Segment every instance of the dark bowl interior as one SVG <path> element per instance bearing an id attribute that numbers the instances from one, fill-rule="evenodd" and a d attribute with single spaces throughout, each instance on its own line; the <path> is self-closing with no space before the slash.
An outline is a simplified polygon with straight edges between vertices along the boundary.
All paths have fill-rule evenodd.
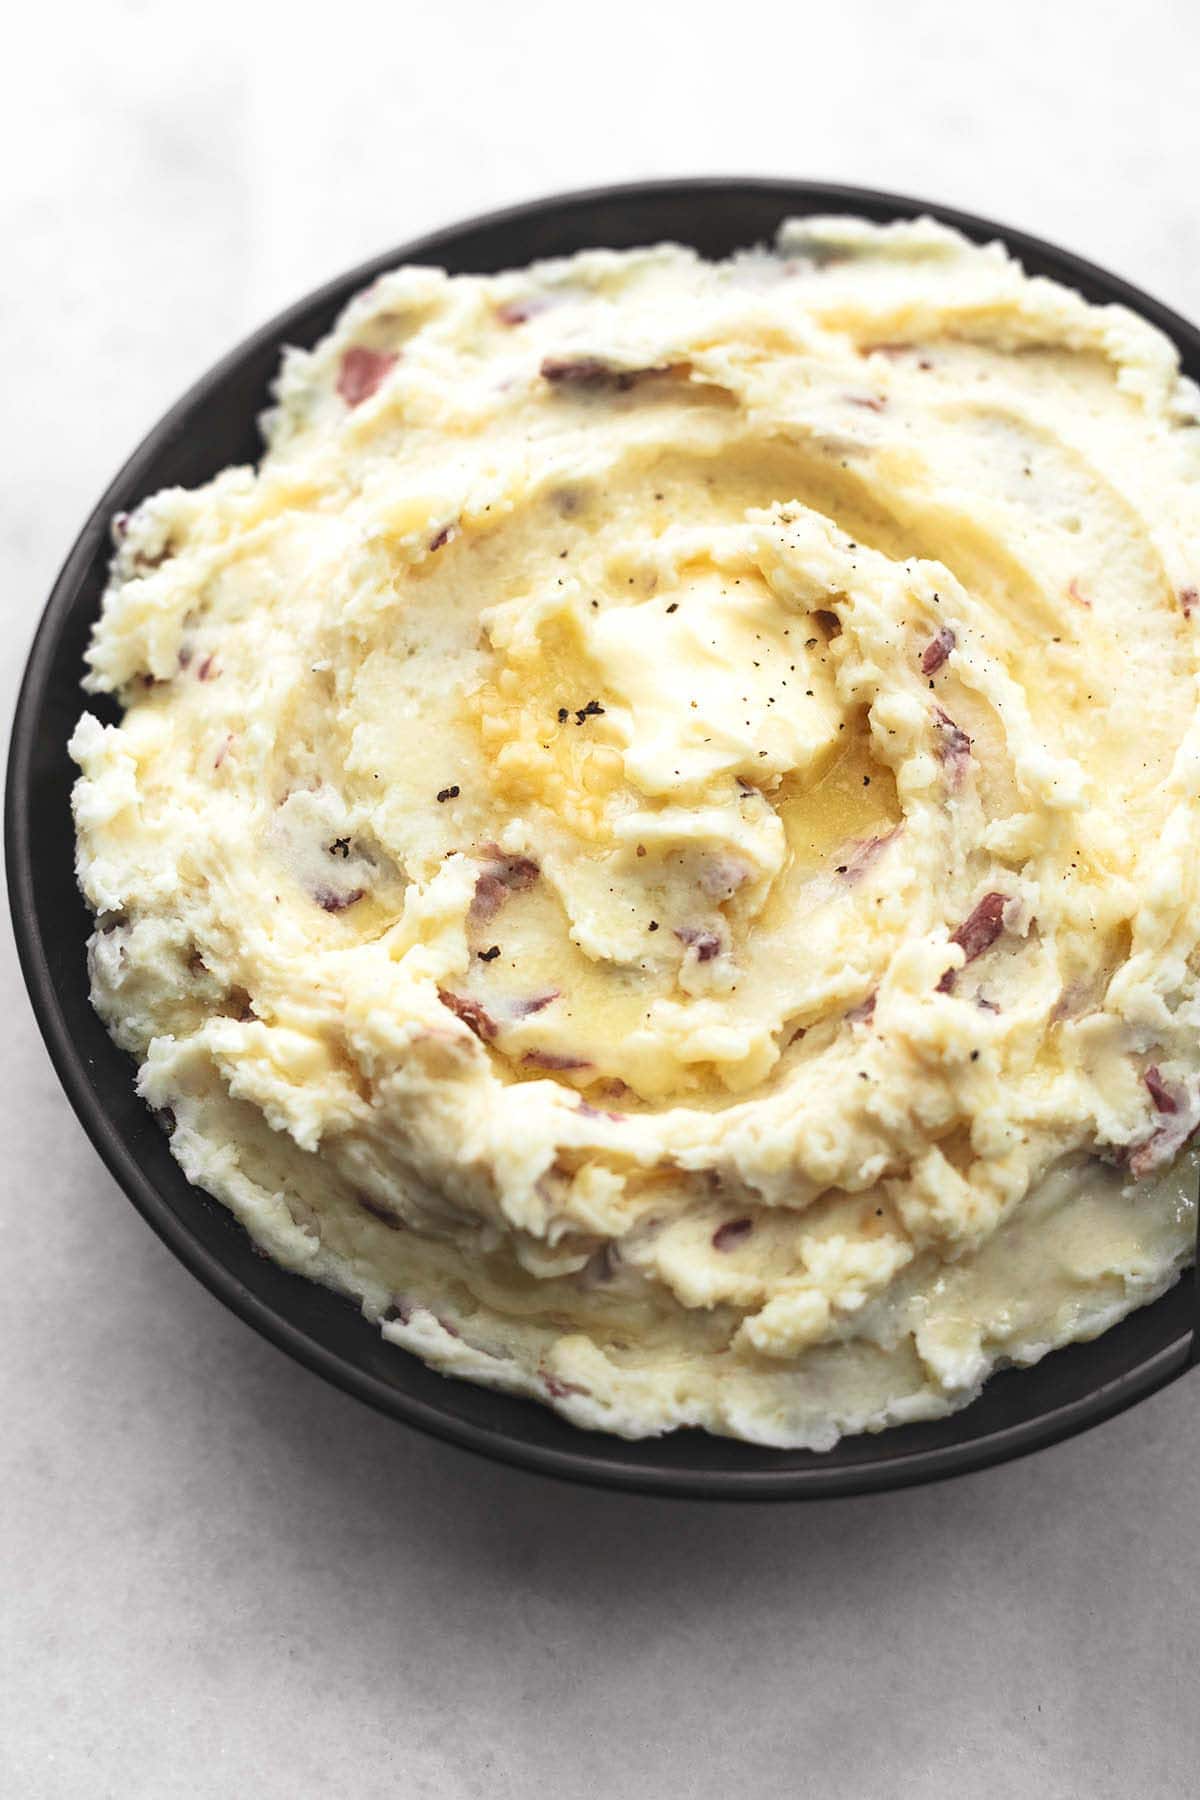
<path id="1" fill-rule="evenodd" d="M 12 734 L 6 807 L 9 888 L 20 956 L 37 1017 L 65 1091 L 105 1162 L 139 1210 L 183 1262 L 239 1315 L 303 1363 L 386 1413 L 478 1452 L 560 1476 L 607 1486 L 700 1497 L 800 1498 L 879 1490 L 976 1469 L 1051 1443 L 1111 1415 L 1165 1384 L 1190 1364 L 1194 1284 L 1191 1277 L 1093 1342 L 1057 1351 L 1032 1369 L 1000 1372 L 971 1407 L 948 1419 L 845 1440 L 829 1453 L 771 1451 L 691 1431 L 634 1443 L 576 1430 L 544 1407 L 442 1377 L 383 1340 L 348 1300 L 288 1273 L 257 1253 L 233 1216 L 185 1180 L 133 1086 L 134 1066 L 111 1042 L 89 1005 L 84 948 L 90 920 L 75 886 L 69 796 L 74 771 L 64 748 L 81 708 L 81 659 L 105 580 L 110 516 L 167 484 L 201 484 L 227 464 L 255 460 L 260 448 L 256 424 L 284 344 L 311 345 L 327 330 L 345 301 L 376 274 L 403 261 L 438 263 L 453 272 L 486 272 L 592 246 L 629 247 L 672 238 L 715 258 L 770 237 L 783 217 L 833 210 L 878 220 L 932 213 L 978 240 L 1002 237 L 1031 271 L 1060 279 L 1094 301 L 1118 300 L 1141 312 L 1175 340 L 1189 374 L 1200 379 L 1200 333 L 1153 300 L 1063 251 L 993 223 L 913 199 L 821 184 L 760 180 L 661 182 L 553 198 L 453 227 L 377 257 L 305 298 L 235 349 L 174 407 L 121 470 L 82 531 L 49 598 L 30 656 Z"/>

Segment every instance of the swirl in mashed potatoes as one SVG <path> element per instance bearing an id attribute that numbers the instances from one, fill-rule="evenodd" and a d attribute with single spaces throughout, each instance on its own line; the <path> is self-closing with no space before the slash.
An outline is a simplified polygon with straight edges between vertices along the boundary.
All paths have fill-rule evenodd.
<path id="1" fill-rule="evenodd" d="M 1092 1335 L 1168 1287 L 1191 1252 L 1200 1097 L 1200 446 L 1195 395 L 1165 337 L 1121 307 L 1099 307 L 928 221 L 880 228 L 829 217 L 785 226 L 776 248 L 712 265 L 677 247 L 583 255 L 485 279 L 407 267 L 376 281 L 313 352 L 286 355 L 260 466 L 154 496 L 116 527 L 117 549 L 85 686 L 120 701 L 119 725 L 84 715 L 73 738 L 80 881 L 95 915 L 92 994 L 190 1179 L 227 1204 L 273 1258 L 354 1296 L 387 1337 L 450 1374 L 539 1397 L 580 1425 L 636 1436 L 690 1424 L 772 1445 L 828 1447 L 839 1434 L 942 1413 L 972 1400 L 990 1369 Z"/>

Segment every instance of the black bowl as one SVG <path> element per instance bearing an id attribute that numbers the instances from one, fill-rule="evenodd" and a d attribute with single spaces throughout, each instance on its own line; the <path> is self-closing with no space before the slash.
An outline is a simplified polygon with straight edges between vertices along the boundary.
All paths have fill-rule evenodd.
<path id="1" fill-rule="evenodd" d="M 554 1475 L 610 1487 L 709 1498 L 807 1498 L 881 1490 L 978 1469 L 1052 1443 L 1108 1417 L 1166 1384 L 1190 1365 L 1194 1282 L 1191 1277 L 1093 1342 L 1059 1350 L 1031 1369 L 999 1372 L 972 1406 L 947 1419 L 844 1440 L 828 1453 L 772 1451 L 692 1431 L 634 1443 L 577 1430 L 542 1406 L 442 1377 L 382 1339 L 348 1300 L 287 1272 L 259 1254 L 233 1216 L 186 1180 L 133 1086 L 133 1063 L 112 1044 L 89 1004 L 84 948 L 91 922 L 75 886 L 69 794 L 74 771 L 64 748 L 81 708 L 81 660 L 105 581 L 111 516 L 168 484 L 201 484 L 227 464 L 254 461 L 260 448 L 256 425 L 284 344 L 312 346 L 351 296 L 382 271 L 404 262 L 437 263 L 454 272 L 487 272 L 593 246 L 629 247 L 672 238 L 715 258 L 769 238 L 785 216 L 835 211 L 881 220 L 931 213 L 979 242 L 1001 237 L 1032 272 L 1057 278 L 1096 302 L 1121 301 L 1160 327 L 1178 346 L 1189 374 L 1200 379 L 1200 332 L 1149 297 L 1071 254 L 988 221 L 908 198 L 823 184 L 762 180 L 690 180 L 630 186 L 551 198 L 452 227 L 374 258 L 303 299 L 231 352 L 168 413 L 113 481 L 80 534 L 49 599 L 32 648 L 17 707 L 8 768 L 6 840 L 10 897 L 22 966 L 39 1024 L 68 1097 L 105 1162 L 139 1210 L 184 1264 L 243 1319 L 309 1367 L 393 1417 L 478 1452 Z"/>

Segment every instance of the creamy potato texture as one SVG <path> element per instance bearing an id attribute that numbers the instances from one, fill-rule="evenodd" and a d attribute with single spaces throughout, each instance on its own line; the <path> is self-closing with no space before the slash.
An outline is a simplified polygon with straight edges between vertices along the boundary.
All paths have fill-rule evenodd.
<path id="1" fill-rule="evenodd" d="M 73 738 L 80 883 L 98 919 L 90 947 L 93 995 L 189 1177 L 229 1206 L 272 1257 L 355 1296 L 386 1336 L 451 1374 L 538 1396 L 578 1424 L 635 1436 L 691 1424 L 773 1445 L 812 1445 L 966 1404 L 992 1368 L 1091 1335 L 1167 1288 L 1191 1253 L 1200 1106 L 1200 729 L 1197 724 L 1200 450 L 1195 394 L 1164 337 L 1122 308 L 1098 307 L 927 221 L 881 228 L 828 217 L 786 226 L 776 247 L 711 266 L 678 247 L 584 255 L 486 279 L 405 268 L 374 283 L 314 352 L 286 356 L 261 464 L 153 497 L 117 526 L 117 551 L 85 685 L 120 702 L 119 725 L 84 715 Z"/>

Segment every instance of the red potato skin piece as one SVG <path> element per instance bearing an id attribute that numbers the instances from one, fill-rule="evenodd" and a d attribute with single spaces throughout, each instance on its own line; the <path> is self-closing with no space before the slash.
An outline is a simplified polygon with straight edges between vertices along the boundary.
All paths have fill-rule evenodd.
<path id="1" fill-rule="evenodd" d="M 470 917 L 473 922 L 486 923 L 497 913 L 507 896 L 509 890 L 499 877 L 491 873 L 484 873 L 478 876 L 470 908 Z"/>
<path id="2" fill-rule="evenodd" d="M 718 954 L 721 946 L 720 939 L 716 933 L 692 927 L 681 927 L 674 931 L 675 937 L 686 946 L 695 950 L 697 961 L 703 963 L 713 960 Z"/>
<path id="3" fill-rule="evenodd" d="M 858 841 L 844 864 L 838 865 L 836 871 L 848 885 L 852 885 L 862 877 L 885 848 L 901 831 L 898 825 L 890 832 L 867 839 Z"/>
<path id="4" fill-rule="evenodd" d="M 522 1062 L 525 1066 L 551 1071 L 573 1071 L 589 1068 L 593 1066 L 589 1060 L 567 1054 L 535 1050 L 530 1050 L 523 1055 Z"/>
<path id="5" fill-rule="evenodd" d="M 719 1251 L 727 1252 L 732 1250 L 749 1236 L 753 1229 L 753 1220 L 747 1216 L 722 1223 L 713 1234 L 712 1246 Z"/>
<path id="6" fill-rule="evenodd" d="M 657 364 L 640 368 L 627 368 L 616 365 L 599 356 L 582 355 L 575 357 L 549 356 L 543 359 L 540 368 L 541 377 L 553 386 L 592 392 L 627 392 L 639 384 L 658 377 L 670 377 L 688 373 L 691 367 L 686 362 Z"/>
<path id="7" fill-rule="evenodd" d="M 437 991 L 440 1002 L 465 1024 L 481 1041 L 490 1042 L 497 1036 L 498 1023 L 479 1002 L 467 996 L 458 995 L 439 987 Z"/>
<path id="8" fill-rule="evenodd" d="M 316 903 L 325 911 L 332 914 L 343 912 L 351 907 L 364 897 L 366 890 L 359 888 L 344 894 L 334 892 L 330 890 L 319 890 L 314 896 Z"/>
<path id="9" fill-rule="evenodd" d="M 950 941 L 963 949 L 965 965 L 973 961 L 994 943 L 1003 930 L 1003 910 L 1010 897 L 995 890 L 984 895 L 968 917 L 951 936 Z M 952 993 L 959 970 L 947 969 L 939 982 L 937 992 Z"/>
<path id="10" fill-rule="evenodd" d="M 969 758 L 972 740 L 940 705 L 935 710 L 935 717 L 940 739 L 937 751 L 940 761 L 952 763 Z"/>
<path id="11" fill-rule="evenodd" d="M 1141 1143 L 1128 1147 L 1120 1153 L 1120 1160 L 1127 1159 L 1127 1166 L 1135 1179 L 1140 1179 L 1177 1156 L 1194 1141 L 1200 1129 L 1200 1125 L 1191 1124 L 1186 1111 L 1188 1096 L 1184 1091 L 1168 1086 L 1156 1065 L 1152 1065 L 1143 1072 L 1143 1080 L 1158 1114 L 1164 1116 L 1164 1122 L 1155 1127 Z"/>
<path id="12" fill-rule="evenodd" d="M 533 886 L 540 874 L 539 865 L 531 859 L 520 856 L 507 856 L 495 846 L 484 846 L 485 850 L 492 858 L 493 865 L 489 871 L 511 892 L 524 891 Z"/>
<path id="13" fill-rule="evenodd" d="M 948 626 L 943 626 L 922 653 L 920 668 L 923 675 L 930 676 L 943 666 L 956 646 L 957 640 L 955 632 Z"/>
<path id="14" fill-rule="evenodd" d="M 1164 1164 L 1174 1155 L 1179 1154 L 1196 1136 L 1195 1130 L 1183 1137 L 1173 1136 L 1172 1127 L 1164 1124 L 1156 1129 L 1140 1144 L 1122 1149 L 1117 1158 L 1118 1163 L 1125 1161 L 1131 1175 L 1136 1179 L 1140 1179 Z"/>
<path id="15" fill-rule="evenodd" d="M 555 989 L 514 1002 L 511 1011 L 516 1018 L 524 1018 L 542 1011 L 560 996 L 561 990 Z"/>
<path id="16" fill-rule="evenodd" d="M 1155 1064 L 1144 1070 L 1143 1080 L 1157 1111 L 1172 1114 L 1178 1112 L 1178 1102 L 1175 1096 L 1162 1080 L 1159 1069 Z"/>
<path id="17" fill-rule="evenodd" d="M 958 791 L 964 784 L 971 761 L 972 740 L 940 706 L 935 708 L 935 755 L 945 770 L 947 785 L 952 792 Z"/>
<path id="18" fill-rule="evenodd" d="M 353 409 L 376 393 L 397 361 L 396 353 L 373 350 L 365 346 L 352 346 L 343 353 L 337 376 L 336 392 L 349 408 Z"/>
<path id="19" fill-rule="evenodd" d="M 491 859 L 478 876 L 470 909 L 470 919 L 476 923 L 487 922 L 495 915 L 511 893 L 527 891 L 539 879 L 540 867 L 530 859 L 518 856 L 507 856 L 494 845 L 484 845 L 482 853 Z"/>
<path id="20" fill-rule="evenodd" d="M 571 358 L 548 356 L 540 364 L 540 373 L 543 379 L 555 386 L 572 387 L 598 391 L 603 390 L 624 391 L 633 386 L 633 372 L 621 370 L 598 357 L 586 356 Z"/>
<path id="21" fill-rule="evenodd" d="M 584 1395 L 589 1391 L 580 1385 L 567 1381 L 544 1370 L 540 1372 L 546 1393 L 552 1398 L 563 1398 L 573 1394 Z"/>
<path id="22" fill-rule="evenodd" d="M 1194 586 L 1188 586 L 1181 589 L 1179 593 L 1180 605 L 1185 618 L 1190 617 L 1200 602 L 1200 591 Z"/>
<path id="23" fill-rule="evenodd" d="M 1003 929 L 1003 908 L 1008 902 L 1008 896 L 996 891 L 985 894 L 951 939 L 962 948 L 967 962 L 972 961 L 995 941 Z"/>

